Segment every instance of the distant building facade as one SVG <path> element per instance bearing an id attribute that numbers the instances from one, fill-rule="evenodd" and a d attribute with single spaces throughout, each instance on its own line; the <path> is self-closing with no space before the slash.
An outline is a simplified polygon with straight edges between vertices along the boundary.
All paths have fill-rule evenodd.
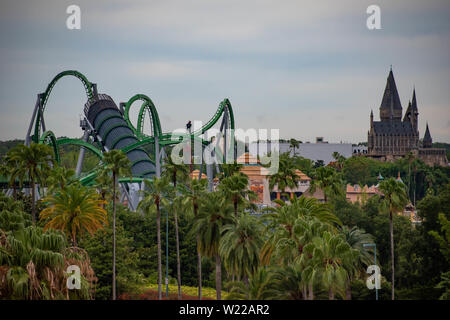
<path id="1" fill-rule="evenodd" d="M 360 203 L 364 203 L 370 198 L 373 196 L 381 193 L 375 185 L 369 187 L 366 185 L 362 187 L 360 185 L 356 184 L 355 185 L 347 184 L 346 187 L 346 199 L 352 203 L 358 202 Z"/>
<path id="2" fill-rule="evenodd" d="M 261 157 L 265 155 L 269 152 L 279 152 L 279 154 L 288 152 L 292 156 L 296 155 L 315 161 L 322 160 L 325 166 L 336 159 L 333 158 L 333 153 L 337 152 L 341 155 L 347 158 L 351 157 L 353 153 L 352 143 L 330 143 L 321 141 L 319 136 L 316 143 L 300 143 L 299 147 L 293 148 L 290 143 L 284 142 L 278 143 L 278 149 L 275 143 L 262 141 L 258 142 L 251 142 L 248 149 L 250 154 L 256 157 L 257 156 Z"/>
<path id="3" fill-rule="evenodd" d="M 253 202 L 260 206 L 271 206 L 273 205 L 272 201 L 276 199 L 280 199 L 284 197 L 276 184 L 272 190 L 270 190 L 269 183 L 270 175 L 269 170 L 261 165 L 257 158 L 248 153 L 245 153 L 237 158 L 237 163 L 242 165 L 240 171 L 248 176 L 249 182 L 249 189 L 256 193 L 257 199 Z M 299 170 L 295 170 L 298 177 L 298 185 L 294 188 L 287 188 L 283 191 L 291 198 L 295 195 L 299 198 L 310 186 L 311 178 Z"/>
<path id="4" fill-rule="evenodd" d="M 446 156 L 445 149 L 436 148 L 432 148 L 432 140 L 429 128 L 427 123 L 426 131 L 421 145 L 419 141 L 418 120 L 419 115 L 415 90 L 413 90 L 412 101 L 409 102 L 408 107 L 402 119 L 403 112 L 393 73 L 391 68 L 388 76 L 386 85 L 379 111 L 380 117 L 380 121 L 374 121 L 373 111 L 371 111 L 370 118 L 370 128 L 368 132 L 368 148 L 367 152 L 368 156 L 385 161 L 391 161 L 403 157 L 410 152 L 431 166 L 436 165 L 447 166 L 448 162 Z"/>

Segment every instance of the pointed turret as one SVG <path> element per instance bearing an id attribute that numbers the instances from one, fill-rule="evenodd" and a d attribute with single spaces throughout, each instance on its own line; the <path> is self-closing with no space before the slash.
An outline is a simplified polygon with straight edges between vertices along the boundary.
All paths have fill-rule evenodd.
<path id="1" fill-rule="evenodd" d="M 391 69 L 388 76 L 386 85 L 382 100 L 380 107 L 380 117 L 381 121 L 401 121 L 402 112 L 402 108 L 394 77 L 393 75 L 392 68 Z"/>
<path id="2" fill-rule="evenodd" d="M 410 100 L 408 103 L 408 106 L 403 118 L 403 122 L 410 121 L 412 120 L 412 114 L 413 116 L 411 102 Z"/>
<path id="3" fill-rule="evenodd" d="M 427 122 L 425 134 L 423 140 L 423 148 L 431 148 L 432 146 L 432 138 L 429 129 L 428 124 Z"/>
<path id="4" fill-rule="evenodd" d="M 416 97 L 415 88 L 415 86 L 413 90 L 412 105 L 412 110 L 415 111 L 416 114 L 418 114 L 418 111 Z"/>
<path id="5" fill-rule="evenodd" d="M 373 110 L 371 110 L 370 117 L 370 127 L 372 130 L 373 126 Z"/>
<path id="6" fill-rule="evenodd" d="M 418 135 L 418 115 L 419 115 L 416 98 L 415 88 L 415 86 L 413 90 L 412 105 L 411 103 L 412 109 L 412 114 L 414 115 L 413 122 L 413 124 L 412 122 L 414 128 Z"/>

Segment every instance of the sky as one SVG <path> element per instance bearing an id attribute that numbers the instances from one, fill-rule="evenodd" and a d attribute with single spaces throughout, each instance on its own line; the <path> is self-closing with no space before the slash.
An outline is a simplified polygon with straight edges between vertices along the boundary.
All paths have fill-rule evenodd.
<path id="1" fill-rule="evenodd" d="M 450 2 L 405 0 L 389 1 L 374 0 L 306 1 L 184 0 L 84 1 L 2 0 L 0 7 L 0 140 L 23 139 L 30 121 L 37 94 L 43 91 L 55 75 L 64 70 L 76 69 L 98 86 L 98 92 L 110 95 L 118 105 L 138 93 L 147 94 L 156 105 L 164 132 L 184 127 L 188 120 L 209 121 L 223 98 L 229 98 L 233 107 L 237 128 L 280 129 L 280 137 L 314 142 L 319 135 L 329 142 L 367 142 L 370 110 L 379 120 L 379 108 L 391 64 L 404 112 L 415 86 L 419 111 L 419 131 L 422 139 L 427 121 L 434 142 L 450 142 Z M 82 85 L 77 79 L 69 77 L 57 83 L 48 102 L 45 115 L 46 125 L 58 136 L 78 137 L 83 134 L 78 124 L 86 98 Z M 81 30 L 69 30 L 66 26 L 66 8 L 74 3 L 81 8 Z M 381 11 L 381 30 L 369 30 L 366 25 L 368 5 L 377 4 Z M 137 119 L 138 105 L 132 111 L 132 120 Z"/>

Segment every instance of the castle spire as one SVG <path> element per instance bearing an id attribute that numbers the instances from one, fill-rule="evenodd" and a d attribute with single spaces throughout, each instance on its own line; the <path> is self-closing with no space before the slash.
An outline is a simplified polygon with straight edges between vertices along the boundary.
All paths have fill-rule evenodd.
<path id="1" fill-rule="evenodd" d="M 432 138 L 429 129 L 428 122 L 426 125 L 426 129 L 425 134 L 423 140 L 423 147 L 426 148 L 431 148 L 432 146 Z"/>
<path id="2" fill-rule="evenodd" d="M 370 117 L 370 128 L 373 128 L 373 110 L 371 110 Z"/>
<path id="3" fill-rule="evenodd" d="M 394 77 L 393 75 L 392 68 L 391 69 L 388 76 L 386 85 L 382 100 L 380 107 L 380 117 L 381 121 L 387 121 L 392 120 L 397 121 L 401 121 L 402 112 L 402 108 Z"/>
<path id="4" fill-rule="evenodd" d="M 418 111 L 416 97 L 415 88 L 415 86 L 413 90 L 412 105 L 412 110 L 416 112 Z"/>

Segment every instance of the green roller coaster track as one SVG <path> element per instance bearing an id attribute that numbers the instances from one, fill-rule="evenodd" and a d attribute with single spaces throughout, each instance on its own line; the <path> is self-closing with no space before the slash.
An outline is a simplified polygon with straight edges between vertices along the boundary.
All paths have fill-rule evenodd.
<path id="1" fill-rule="evenodd" d="M 88 100 L 93 100 L 94 96 L 92 85 L 84 75 L 79 72 L 75 70 L 68 70 L 62 72 L 55 76 L 52 80 L 48 85 L 44 93 L 40 94 L 40 112 L 37 114 L 36 119 L 34 135 L 34 140 L 37 144 L 39 136 L 39 132 L 41 128 L 42 122 L 41 117 L 43 114 L 51 92 L 56 83 L 62 78 L 68 76 L 73 76 L 77 78 L 81 81 L 84 86 L 86 94 Z"/>
<path id="2" fill-rule="evenodd" d="M 177 144 L 183 141 L 199 141 L 205 146 L 209 145 L 209 141 L 204 140 L 201 136 L 215 125 L 226 114 L 227 124 L 227 128 L 235 130 L 234 116 L 231 104 L 228 99 L 224 99 L 220 104 L 212 118 L 203 126 L 190 134 L 181 134 L 163 133 L 158 113 L 154 104 L 150 98 L 143 94 L 135 94 L 124 104 L 123 117 L 127 124 L 139 141 L 120 150 L 126 153 L 138 149 L 142 149 L 143 146 L 155 143 L 155 137 L 158 137 L 158 143 L 160 147 L 168 146 Z M 75 70 L 67 70 L 56 75 L 48 85 L 44 93 L 39 95 L 39 112 L 37 113 L 34 125 L 34 134 L 32 138 L 35 143 L 44 143 L 50 145 L 54 151 L 56 163 L 60 163 L 60 147 L 66 145 L 76 145 L 84 148 L 95 154 L 100 160 L 104 159 L 102 149 L 80 139 L 61 138 L 58 140 L 51 130 L 47 130 L 40 135 L 42 127 L 42 120 L 49 97 L 56 83 L 62 78 L 68 76 L 73 76 L 79 79 L 82 83 L 84 87 L 88 101 L 95 99 L 93 84 L 88 80 L 86 76 Z M 136 127 L 132 124 L 129 114 L 132 106 L 137 101 L 143 101 L 139 111 Z M 81 183 L 86 184 L 92 184 L 97 175 L 99 169 L 97 168 L 89 172 L 80 178 Z M 145 134 L 143 130 L 146 112 L 150 118 L 151 130 L 152 135 Z M 140 177 L 133 177 L 131 181 L 136 182 L 143 181 Z M 102 120 L 102 123 L 117 116 L 113 115 Z M 113 143 L 114 146 L 125 137 L 121 137 Z M 121 182 L 130 182 L 130 179 L 124 178 Z M 113 126 L 107 130 L 107 134 L 115 127 Z M 217 156 L 223 156 L 219 150 Z M 100 122 L 95 129 L 101 127 Z M 157 158 L 154 156 L 152 162 Z"/>

